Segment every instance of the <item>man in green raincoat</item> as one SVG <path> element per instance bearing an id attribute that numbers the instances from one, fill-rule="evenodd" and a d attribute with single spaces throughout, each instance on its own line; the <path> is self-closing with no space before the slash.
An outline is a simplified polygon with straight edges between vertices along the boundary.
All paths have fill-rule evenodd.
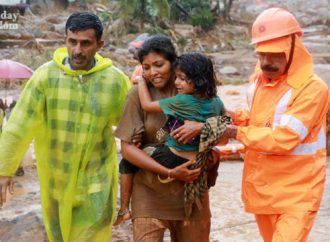
<path id="1" fill-rule="evenodd" d="M 103 28 L 99 19 L 96 15 L 88 13 L 74 13 L 68 19 L 66 25 L 66 47 L 56 50 L 53 60 L 39 67 L 28 82 L 1 136 L 0 143 L 0 207 L 5 203 L 7 190 L 12 191 L 12 183 L 11 178 L 14 174 L 30 143 L 34 138 L 38 173 L 41 189 L 41 197 L 43 218 L 49 241 L 71 241 L 78 242 L 82 241 L 101 242 L 109 241 L 111 237 L 111 226 L 116 207 L 118 171 L 115 142 L 112 130 L 112 126 L 117 124 L 121 114 L 126 95 L 130 87 L 129 79 L 120 70 L 113 66 L 111 60 L 100 56 L 96 53 L 103 45 L 102 36 Z"/>

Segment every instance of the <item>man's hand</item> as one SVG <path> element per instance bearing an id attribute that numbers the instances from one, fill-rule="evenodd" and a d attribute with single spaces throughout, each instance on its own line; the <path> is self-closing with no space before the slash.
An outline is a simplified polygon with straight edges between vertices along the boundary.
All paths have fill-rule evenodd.
<path id="1" fill-rule="evenodd" d="M 188 143 L 191 139 L 201 134 L 201 131 L 204 125 L 204 123 L 200 123 L 200 122 L 185 120 L 183 125 L 171 132 L 170 135 L 179 142 L 184 144 Z"/>
<path id="2" fill-rule="evenodd" d="M 188 161 L 183 164 L 172 169 L 170 173 L 171 174 L 171 178 L 175 178 L 175 179 L 183 181 L 189 183 L 193 182 L 199 175 L 201 170 L 202 169 L 198 168 L 193 170 L 188 169 L 189 166 L 195 163 L 195 161 L 193 160 L 189 160 L 191 161 Z"/>
<path id="3" fill-rule="evenodd" d="M 6 201 L 6 197 L 7 189 L 11 195 L 12 194 L 14 193 L 14 182 L 13 182 L 11 177 L 1 176 L 0 177 L 0 209 Z"/>

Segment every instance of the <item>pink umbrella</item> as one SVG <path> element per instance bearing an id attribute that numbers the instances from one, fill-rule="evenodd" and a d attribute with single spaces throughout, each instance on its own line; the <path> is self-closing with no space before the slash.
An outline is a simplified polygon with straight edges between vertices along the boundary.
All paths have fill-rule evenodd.
<path id="1" fill-rule="evenodd" d="M 6 59 L 2 59 L 4 60 L 0 60 L 0 79 L 4 79 L 5 80 L 4 85 L 4 89 L 5 93 L 4 98 L 6 104 L 7 98 L 7 88 L 9 87 L 11 79 L 13 82 L 17 79 L 26 79 L 30 78 L 33 73 L 33 70 L 27 66 L 15 61 L 10 60 Z"/>
<path id="2" fill-rule="evenodd" d="M 4 59 L 5 60 L 0 60 L 0 79 L 14 79 L 29 78 L 33 74 L 33 70 L 25 65 L 15 61 Z"/>

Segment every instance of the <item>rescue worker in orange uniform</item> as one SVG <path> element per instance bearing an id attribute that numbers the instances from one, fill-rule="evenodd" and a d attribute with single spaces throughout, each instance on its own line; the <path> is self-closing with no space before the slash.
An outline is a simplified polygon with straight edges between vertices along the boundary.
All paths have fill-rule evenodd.
<path id="1" fill-rule="evenodd" d="M 248 110 L 238 110 L 231 113 L 235 125 L 228 126 L 225 133 L 230 138 L 235 138 L 245 145 L 246 149 L 242 185 L 242 198 L 247 212 L 255 214 L 260 233 L 265 242 L 305 242 L 314 222 L 316 214 L 319 208 L 325 184 L 326 162 L 326 115 L 329 105 L 329 91 L 327 86 L 313 71 L 313 61 L 310 54 L 301 41 L 302 31 L 295 17 L 286 10 L 279 8 L 270 8 L 261 13 L 255 21 L 252 27 L 252 44 L 256 44 L 255 50 L 259 57 L 255 72 L 251 77 L 250 86 L 247 92 Z"/>

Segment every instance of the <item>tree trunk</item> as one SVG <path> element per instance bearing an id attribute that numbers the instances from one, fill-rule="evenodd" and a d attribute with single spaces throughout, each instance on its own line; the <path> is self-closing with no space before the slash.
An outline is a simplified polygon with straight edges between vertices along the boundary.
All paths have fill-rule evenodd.
<path id="1" fill-rule="evenodd" d="M 144 27 L 145 18 L 146 12 L 146 6 L 147 4 L 146 0 L 141 0 L 141 6 L 140 11 L 141 9 L 140 22 L 140 31 L 143 31 Z"/>

